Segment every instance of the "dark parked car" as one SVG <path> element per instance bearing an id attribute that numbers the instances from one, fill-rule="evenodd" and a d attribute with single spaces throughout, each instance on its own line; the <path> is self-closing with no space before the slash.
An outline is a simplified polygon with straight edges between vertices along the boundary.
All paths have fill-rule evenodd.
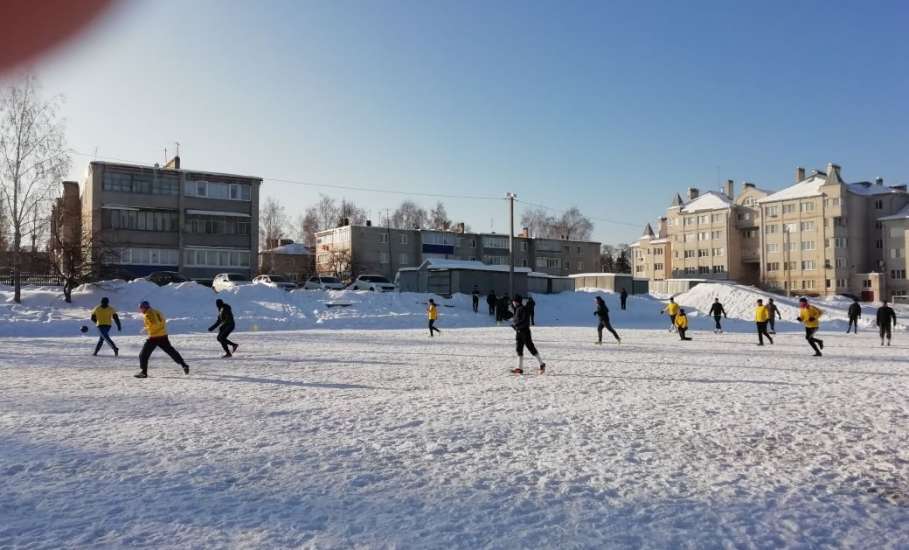
<path id="1" fill-rule="evenodd" d="M 173 283 L 189 282 L 189 279 L 177 272 L 167 271 L 160 271 L 154 272 L 143 278 L 160 286 L 162 286 Z"/>

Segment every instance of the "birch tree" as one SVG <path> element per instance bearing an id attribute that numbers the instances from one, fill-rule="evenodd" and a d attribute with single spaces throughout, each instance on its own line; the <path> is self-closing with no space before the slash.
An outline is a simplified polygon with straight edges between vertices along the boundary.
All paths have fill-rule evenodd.
<path id="1" fill-rule="evenodd" d="M 43 229 L 37 221 L 50 219 L 44 212 L 70 165 L 70 158 L 65 148 L 64 121 L 57 115 L 62 98 L 43 99 L 37 79 L 32 75 L 27 75 L 0 92 L 0 206 L 7 229 L 12 234 L 11 253 L 15 303 L 21 303 L 22 244 L 36 238 Z"/>

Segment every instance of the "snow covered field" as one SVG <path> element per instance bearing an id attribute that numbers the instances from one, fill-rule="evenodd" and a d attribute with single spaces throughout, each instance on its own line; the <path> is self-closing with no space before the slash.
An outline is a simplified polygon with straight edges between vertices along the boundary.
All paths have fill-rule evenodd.
<path id="1" fill-rule="evenodd" d="M 223 361 L 213 335 L 175 333 L 172 340 L 193 367 L 187 377 L 159 351 L 152 359 L 149 380 L 133 379 L 141 337 L 117 335 L 122 357 L 90 357 L 92 339 L 85 337 L 0 338 L 0 548 L 123 547 L 514 548 L 821 547 L 894 548 L 909 546 L 909 364 L 906 333 L 897 333 L 894 347 L 882 349 L 870 331 L 853 337 L 825 329 L 825 357 L 816 359 L 798 333 L 779 334 L 776 345 L 758 348 L 750 331 L 716 336 L 695 326 L 691 343 L 661 329 L 623 329 L 623 314 L 613 315 L 625 343 L 593 347 L 594 328 L 539 327 L 534 334 L 551 373 L 518 377 L 505 373 L 513 364 L 513 332 L 507 327 L 448 329 L 443 309 L 442 337 L 430 340 L 423 330 L 320 330 L 238 333 L 239 355 Z"/>

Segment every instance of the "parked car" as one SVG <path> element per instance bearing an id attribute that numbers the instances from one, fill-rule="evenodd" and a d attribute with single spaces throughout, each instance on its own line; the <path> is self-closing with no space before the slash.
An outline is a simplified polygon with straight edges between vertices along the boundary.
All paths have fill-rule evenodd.
<path id="1" fill-rule="evenodd" d="M 143 278 L 143 279 L 161 286 L 173 283 L 177 283 L 188 282 L 190 279 L 177 272 L 171 271 L 157 271 L 151 273 Z"/>
<path id="2" fill-rule="evenodd" d="M 338 278 L 330 276 L 314 276 L 305 281 L 303 288 L 309 290 L 342 290 L 345 286 Z"/>
<path id="3" fill-rule="evenodd" d="M 385 292 L 394 291 L 397 289 L 396 285 L 383 276 L 379 275 L 359 275 L 351 285 L 349 289 L 356 290 L 365 290 Z"/>
<path id="4" fill-rule="evenodd" d="M 258 284 L 262 284 L 283 289 L 289 291 L 298 288 L 298 285 L 286 277 L 279 275 L 263 274 L 253 278 L 253 283 Z"/>
<path id="5" fill-rule="evenodd" d="M 239 273 L 222 273 L 215 276 L 213 280 L 212 287 L 216 292 L 218 292 L 241 285 L 250 284 L 252 283 L 247 275 Z"/>

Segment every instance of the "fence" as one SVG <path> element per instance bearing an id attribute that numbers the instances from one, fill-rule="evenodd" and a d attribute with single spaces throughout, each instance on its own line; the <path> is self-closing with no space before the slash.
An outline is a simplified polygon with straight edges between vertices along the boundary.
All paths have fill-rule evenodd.
<path id="1" fill-rule="evenodd" d="M 51 274 L 43 274 L 23 272 L 20 275 L 20 283 L 23 285 L 46 286 L 63 286 L 63 279 L 57 275 Z M 0 272 L 0 284 L 9 285 L 14 285 L 14 277 L 11 271 Z"/>

